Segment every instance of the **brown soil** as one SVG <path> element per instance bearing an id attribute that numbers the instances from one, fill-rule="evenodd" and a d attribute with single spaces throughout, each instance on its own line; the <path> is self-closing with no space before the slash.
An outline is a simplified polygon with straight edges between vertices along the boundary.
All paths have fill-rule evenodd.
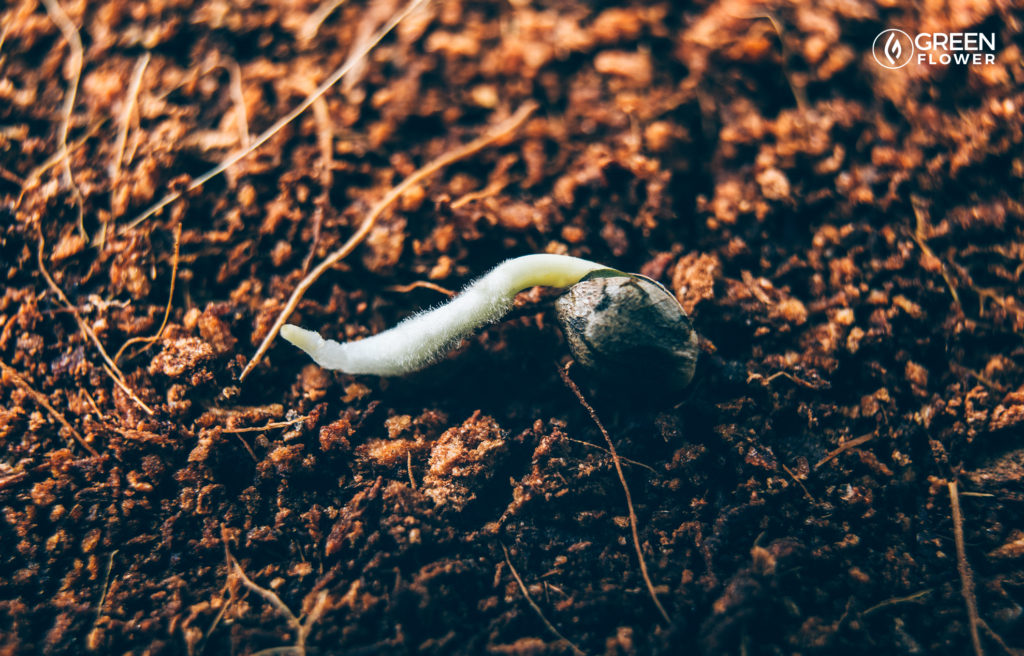
<path id="1" fill-rule="evenodd" d="M 314 24 L 315 1 L 23 1 L 3 8 L 0 42 L 0 361 L 0 654 L 285 654 L 708 654 L 1019 653 L 1024 644 L 1024 284 L 1024 84 L 1022 12 L 988 0 L 957 0 L 904 11 L 852 0 L 749 3 L 439 2 L 413 14 L 322 100 L 239 164 L 130 229 L 132 219 L 171 190 L 179 190 L 294 107 L 402 6 L 393 1 L 349 2 Z M 684 395 L 653 403 L 625 393 L 633 383 L 581 385 L 623 459 L 645 561 L 666 623 L 640 573 L 622 484 L 597 426 L 558 374 L 568 355 L 546 294 L 524 294 L 516 313 L 434 368 L 399 381 L 325 373 L 280 338 L 244 381 L 238 378 L 303 274 L 352 235 L 371 206 L 418 166 L 473 139 L 532 99 L 540 108 L 519 130 L 406 192 L 355 251 L 310 288 L 293 319 L 336 338 L 368 336 L 445 297 L 419 280 L 453 290 L 505 257 L 534 252 L 570 253 L 655 277 L 676 292 L 705 340 L 696 378 Z M 994 65 L 878 67 L 870 52 L 875 34 L 895 25 L 909 32 L 996 32 L 999 47 Z M 81 77 L 66 125 L 69 158 L 60 160 L 65 103 L 76 84 L 76 53 L 55 21 L 62 7 L 83 42 Z M 170 297 L 169 323 L 153 344 L 137 340 L 117 359 L 124 381 L 103 362 L 129 340 L 157 335 Z"/>

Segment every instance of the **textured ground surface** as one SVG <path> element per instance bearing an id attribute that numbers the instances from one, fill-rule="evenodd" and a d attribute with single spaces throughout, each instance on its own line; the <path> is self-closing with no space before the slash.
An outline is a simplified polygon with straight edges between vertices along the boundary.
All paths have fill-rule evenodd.
<path id="1" fill-rule="evenodd" d="M 905 10 L 849 0 L 696 3 L 444 2 L 413 14 L 337 87 L 253 155 L 133 229 L 130 220 L 170 190 L 180 189 L 291 109 L 401 6 L 352 0 L 318 22 L 312 1 L 74 1 L 61 4 L 84 46 L 81 65 L 54 20 L 61 8 L 14 0 L 2 10 L 0 45 L 0 546 L 0 654 L 239 654 L 306 644 L 309 654 L 570 654 L 575 646 L 587 654 L 972 653 L 966 599 L 977 598 L 980 650 L 994 655 L 1024 648 L 1024 343 L 1024 140 L 1021 12 L 1000 2 L 956 0 Z M 671 621 L 662 619 L 640 575 L 621 484 L 595 425 L 557 374 L 567 349 L 552 319 L 550 295 L 526 294 L 514 315 L 429 372 L 394 381 L 322 372 L 280 339 L 243 383 L 237 378 L 304 272 L 353 234 L 371 206 L 418 166 L 478 135 L 532 99 L 540 108 L 515 134 L 412 188 L 378 223 L 361 246 L 310 289 L 295 316 L 308 327 L 348 338 L 370 335 L 444 296 L 416 280 L 455 289 L 502 258 L 533 252 L 571 253 L 660 279 L 678 295 L 705 341 L 694 385 L 662 407 L 583 385 L 623 458 L 650 577 Z M 993 66 L 879 68 L 869 52 L 874 35 L 890 25 L 916 32 L 994 30 L 1000 47 Z M 120 356 L 121 389 L 83 325 L 112 357 L 128 339 L 157 334 L 170 296 L 170 321 L 155 344 L 132 343 Z M 966 559 L 976 592 L 963 594 L 949 483 L 959 489 Z M 279 598 L 279 606 L 247 585 L 241 573 Z M 179 226 L 180 252 L 173 296 L 170 288 Z M 58 161 L 65 118 L 69 158 Z M 62 109 L 82 72 L 69 116 Z M 525 600 L 511 563 L 537 607 Z"/>

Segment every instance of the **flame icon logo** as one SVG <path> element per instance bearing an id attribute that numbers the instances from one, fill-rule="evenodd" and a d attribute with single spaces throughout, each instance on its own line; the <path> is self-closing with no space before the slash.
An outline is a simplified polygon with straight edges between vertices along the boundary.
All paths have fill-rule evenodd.
<path id="1" fill-rule="evenodd" d="M 913 41 L 908 34 L 898 29 L 886 29 L 875 38 L 872 49 L 872 53 L 876 63 L 885 68 L 892 69 L 901 68 L 909 63 L 913 57 L 914 47 Z"/>
<path id="2" fill-rule="evenodd" d="M 885 46 L 885 53 L 891 65 L 895 66 L 900 56 L 902 49 L 898 40 L 895 32 L 891 32 Z"/>

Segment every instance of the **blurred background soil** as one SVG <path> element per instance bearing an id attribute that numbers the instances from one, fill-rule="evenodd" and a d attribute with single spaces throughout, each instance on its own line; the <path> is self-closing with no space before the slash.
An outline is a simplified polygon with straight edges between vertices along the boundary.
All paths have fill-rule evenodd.
<path id="1" fill-rule="evenodd" d="M 299 103 L 403 6 L 397 2 L 46 0 L 10 0 L 0 14 L 0 511 L 0 654 L 467 654 L 1020 654 L 1024 644 L 1024 206 L 1022 15 L 1020 3 L 974 0 L 879 6 L 855 0 L 714 3 L 438 2 L 419 7 L 306 112 L 229 170 L 138 223 L 132 219 L 251 141 Z M 546 294 L 525 293 L 511 319 L 485 331 L 441 364 L 407 379 L 387 380 L 326 372 L 279 339 L 243 382 L 240 374 L 304 273 L 353 234 L 373 204 L 420 165 L 471 140 L 531 100 L 540 106 L 517 131 L 415 186 L 381 217 L 360 246 L 309 289 L 292 320 L 341 340 L 375 334 L 508 257 L 535 252 L 569 253 L 656 278 L 675 291 L 704 339 L 696 380 L 682 395 L 652 404 L 612 389 L 582 385 L 621 455 L 653 588 L 670 619 L 662 618 L 639 571 L 623 490 L 599 430 L 557 372 L 568 357 Z M 873 37 L 889 26 L 914 32 L 995 32 L 998 46 L 993 65 L 879 67 L 870 55 Z"/>

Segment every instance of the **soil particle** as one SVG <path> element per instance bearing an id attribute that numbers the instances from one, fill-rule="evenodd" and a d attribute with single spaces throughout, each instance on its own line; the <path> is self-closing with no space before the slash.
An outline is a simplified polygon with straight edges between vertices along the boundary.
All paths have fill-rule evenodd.
<path id="1" fill-rule="evenodd" d="M 214 350 L 209 344 L 198 338 L 181 338 L 167 342 L 163 349 L 150 363 L 149 370 L 150 374 L 160 373 L 170 378 L 178 378 L 189 372 L 194 372 L 204 363 L 214 359 Z"/>
<path id="2" fill-rule="evenodd" d="M 440 510 L 462 512 L 476 497 L 475 490 L 489 485 L 496 468 L 500 467 L 508 451 L 507 437 L 494 420 L 477 412 L 458 427 L 444 432 L 431 446 L 427 472 L 423 479 L 423 492 L 436 503 Z"/>

